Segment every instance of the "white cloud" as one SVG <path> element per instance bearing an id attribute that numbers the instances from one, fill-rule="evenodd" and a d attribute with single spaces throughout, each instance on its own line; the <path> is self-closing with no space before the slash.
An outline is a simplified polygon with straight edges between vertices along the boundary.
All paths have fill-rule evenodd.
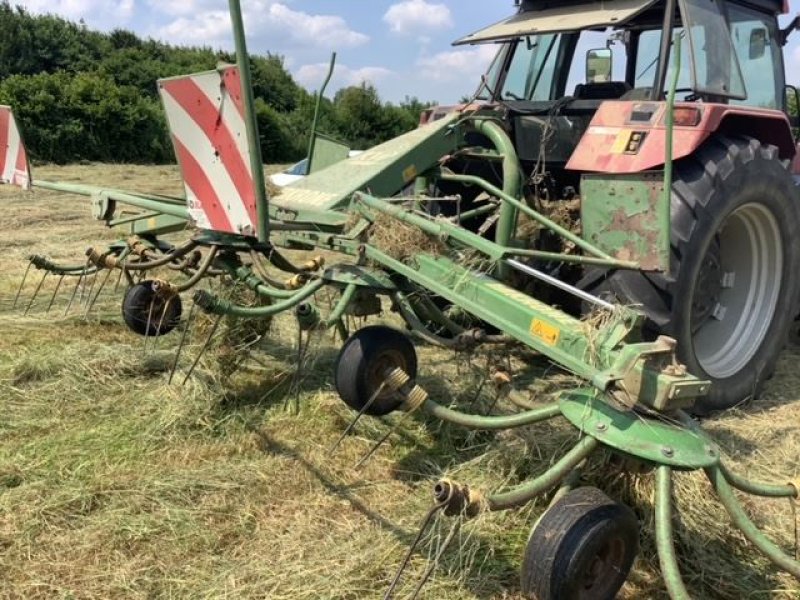
<path id="1" fill-rule="evenodd" d="M 360 84 L 364 82 L 376 84 L 392 76 L 394 72 L 383 67 L 371 66 L 354 69 L 342 64 L 337 64 L 330 86 L 326 91 L 326 95 L 344 87 Z M 329 63 L 304 64 L 293 73 L 296 81 L 311 91 L 318 90 L 321 86 L 328 71 Z"/>
<path id="2" fill-rule="evenodd" d="M 334 49 L 359 46 L 369 41 L 369 36 L 351 29 L 342 17 L 334 15 L 319 15 L 293 10 L 283 3 L 272 0 L 244 0 L 243 5 L 244 22 L 251 40 L 271 50 L 282 49 L 286 44 Z M 230 18 L 227 10 L 206 8 L 210 3 L 217 7 L 219 3 L 206 0 L 188 0 L 187 4 L 192 5 L 192 10 L 187 12 L 177 0 L 167 0 L 164 5 L 150 0 L 154 8 L 176 18 L 155 33 L 159 37 L 176 44 L 183 43 L 231 47 Z"/>
<path id="3" fill-rule="evenodd" d="M 478 86 L 481 75 L 485 73 L 491 61 L 498 51 L 498 47 L 493 44 L 475 46 L 467 49 L 441 52 L 432 56 L 420 58 L 417 63 L 421 77 L 438 82 L 474 82 L 474 87 Z"/>
<path id="4" fill-rule="evenodd" d="M 444 4 L 429 3 L 425 0 L 405 0 L 391 6 L 384 15 L 383 19 L 390 27 L 393 32 L 401 34 L 415 34 L 425 31 L 439 30 L 445 28 L 453 27 L 453 19 L 449 8 Z"/>
<path id="5" fill-rule="evenodd" d="M 14 0 L 11 5 L 19 5 L 36 14 L 56 14 L 71 20 L 83 19 L 91 25 L 100 27 L 107 26 L 117 26 L 125 23 L 132 17 L 136 7 L 135 0 Z"/>

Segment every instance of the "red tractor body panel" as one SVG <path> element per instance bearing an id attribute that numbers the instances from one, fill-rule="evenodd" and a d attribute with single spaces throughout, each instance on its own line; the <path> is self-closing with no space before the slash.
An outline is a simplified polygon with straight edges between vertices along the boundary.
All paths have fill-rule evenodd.
<path id="1" fill-rule="evenodd" d="M 607 101 L 600 106 L 566 166 L 567 169 L 585 172 L 618 173 L 635 173 L 659 168 L 665 161 L 666 131 L 665 117 L 666 103 L 641 101 Z M 691 155 L 715 132 L 731 135 L 747 135 L 778 147 L 782 159 L 794 159 L 799 151 L 792 137 L 790 123 L 785 113 L 775 110 L 734 106 L 723 104 L 677 103 L 675 107 L 676 120 L 673 139 L 673 160 Z"/>

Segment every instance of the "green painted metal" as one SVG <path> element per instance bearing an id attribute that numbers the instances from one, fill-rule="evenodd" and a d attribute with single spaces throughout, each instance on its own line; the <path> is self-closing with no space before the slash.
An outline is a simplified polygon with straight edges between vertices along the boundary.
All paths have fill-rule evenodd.
<path id="1" fill-rule="evenodd" d="M 317 141 L 317 130 L 321 106 L 325 91 L 332 77 L 335 67 L 337 55 L 334 51 L 331 56 L 327 74 L 322 86 L 316 95 L 315 108 L 309 140 L 309 146 L 307 154 L 308 162 L 308 173 L 311 173 L 319 169 L 314 169 L 315 158 L 314 154 Z"/>
<path id="2" fill-rule="evenodd" d="M 669 207 L 669 198 L 664 195 L 664 177 L 661 172 L 627 174 L 584 174 L 581 179 L 581 216 L 582 234 L 585 240 L 618 260 L 638 263 L 641 269 L 651 271 L 668 271 L 670 258 L 669 223 L 665 227 L 662 221 L 664 203 Z"/>
<path id="3" fill-rule="evenodd" d="M 353 265 L 343 265 L 335 265 L 325 270 L 321 277 L 327 282 L 345 285 L 355 285 L 361 287 L 385 291 L 392 291 L 396 289 L 396 285 L 391 280 L 384 272 L 374 269 Z"/>
<path id="4" fill-rule="evenodd" d="M 185 221 L 189 221 L 189 216 L 185 206 L 168 200 L 162 200 L 142 195 L 95 186 L 89 186 L 80 184 L 56 182 L 51 182 L 40 180 L 36 180 L 33 185 L 38 188 L 91 197 L 102 193 L 111 201 L 125 204 L 146 210 L 176 217 Z"/>
<path id="5" fill-rule="evenodd" d="M 198 290 L 195 294 L 193 301 L 205 311 L 213 314 L 249 318 L 260 318 L 272 316 L 293 308 L 317 292 L 326 284 L 322 280 L 316 280 L 297 291 L 290 297 L 277 303 L 259 307 L 250 307 L 240 306 L 214 296 L 203 290 Z"/>
<path id="6" fill-rule="evenodd" d="M 665 465 L 660 465 L 656 472 L 655 524 L 656 534 L 656 542 L 661 572 L 671 600 L 687 600 L 691 598 L 681 576 L 676 556 L 672 523 L 672 469 Z"/>
<path id="7" fill-rule="evenodd" d="M 619 451 L 650 463 L 668 465 L 677 469 L 694 470 L 719 464 L 720 451 L 716 444 L 699 430 L 691 430 L 680 424 L 646 417 L 632 410 L 624 411 L 615 409 L 594 390 L 573 390 L 561 394 L 559 403 L 562 413 L 573 425 L 588 435 L 594 436 L 604 444 Z"/>
<path id="8" fill-rule="evenodd" d="M 608 260 L 610 265 L 616 262 L 613 257 L 566 229 L 558 225 L 540 213 L 532 209 L 516 198 L 506 193 L 480 177 L 469 175 L 460 175 L 449 173 L 441 173 L 438 178 L 445 181 L 451 181 L 477 185 L 504 202 L 509 204 L 547 228 L 553 231 L 562 237 L 570 241 L 583 250 L 597 257 Z"/>
<path id="9" fill-rule="evenodd" d="M 187 221 L 178 217 L 155 213 L 151 213 L 142 217 L 133 218 L 127 223 L 121 223 L 120 220 L 113 220 L 108 222 L 109 227 L 114 227 L 122 225 L 126 225 L 125 230 L 132 235 L 148 235 L 159 236 L 187 230 L 189 225 Z"/>
<path id="10" fill-rule="evenodd" d="M 502 157 L 503 186 L 502 190 L 506 196 L 519 200 L 522 191 L 521 180 L 522 168 L 513 142 L 500 124 L 496 120 L 480 119 L 468 121 L 470 125 L 478 132 L 486 136 L 492 143 L 497 151 Z M 495 238 L 497 243 L 503 246 L 509 245 L 515 233 L 518 220 L 518 207 L 511 203 L 504 203 L 501 207 Z"/>
<path id="11" fill-rule="evenodd" d="M 413 183 L 417 176 L 435 167 L 442 156 L 453 153 L 461 143 L 461 131 L 456 125 L 460 115 L 452 114 L 426 127 L 421 127 L 380 145 L 372 148 L 359 155 L 312 174 L 302 180 L 283 188 L 280 195 L 272 199 L 273 210 L 286 221 L 305 221 L 303 214 L 307 212 L 316 215 L 334 210 L 345 211 L 354 192 L 369 189 L 373 195 L 387 197 L 397 194 L 408 185 Z M 343 223 L 348 217 L 342 212 Z"/>
<path id="12" fill-rule="evenodd" d="M 676 33 L 674 38 L 672 54 L 675 62 L 673 78 L 670 87 L 666 103 L 665 134 L 665 147 L 664 184 L 663 191 L 664 199 L 662 203 L 660 218 L 661 226 L 667 234 L 669 244 L 669 233 L 671 229 L 671 203 L 673 176 L 673 163 L 674 111 L 676 96 L 681 69 L 682 55 L 682 33 Z M 668 270 L 669 264 L 668 262 L 665 270 Z"/>
<path id="13" fill-rule="evenodd" d="M 521 427 L 537 423 L 557 417 L 561 414 L 558 404 L 550 404 L 537 409 L 506 416 L 488 416 L 468 414 L 445 407 L 427 398 L 421 407 L 424 412 L 441 420 L 470 429 L 479 430 L 502 430 Z"/>
<path id="14" fill-rule="evenodd" d="M 474 233 L 449 221 L 427 217 L 407 210 L 402 206 L 361 193 L 356 193 L 353 197 L 353 204 L 368 218 L 374 219 L 374 214 L 358 207 L 362 205 L 414 226 L 431 235 L 439 238 L 457 242 L 467 248 L 479 251 L 491 259 L 497 261 L 514 256 L 523 256 L 548 260 L 617 267 L 621 268 L 635 266 L 635 263 L 589 257 L 569 255 L 506 247 Z M 472 180 L 472 175 L 466 177 Z"/>
<path id="15" fill-rule="evenodd" d="M 726 479 L 721 469 L 717 466 L 706 469 L 706 473 L 720 500 L 729 514 L 733 523 L 742 533 L 751 542 L 778 567 L 786 571 L 795 577 L 800 579 L 800 562 L 793 559 L 785 553 L 757 528 L 747 515 L 737 499 L 733 489 Z"/>
<path id="16" fill-rule="evenodd" d="M 329 167 L 348 158 L 350 150 L 349 146 L 330 137 L 317 132 L 314 138 L 314 142 L 311 153 L 311 159 L 309 163 L 309 173 L 320 171 Z"/>
<path id="17" fill-rule="evenodd" d="M 726 480 L 735 488 L 741 491 L 754 495 L 763 497 L 784 498 L 796 498 L 800 497 L 800 489 L 792 484 L 776 484 L 750 480 L 734 473 L 726 466 L 720 462 L 719 467 Z"/>
<path id="18" fill-rule="evenodd" d="M 524 505 L 557 485 L 573 472 L 575 468 L 579 465 L 597 449 L 599 445 L 596 439 L 589 436 L 583 438 L 563 457 L 542 475 L 513 489 L 504 492 L 491 494 L 486 497 L 488 508 L 493 511 L 506 510 Z"/>
<path id="19" fill-rule="evenodd" d="M 564 368 L 589 381 L 601 391 L 610 390 L 617 381 L 639 383 L 635 389 L 640 393 L 628 399 L 633 403 L 640 402 L 648 406 L 663 406 L 676 399 L 683 404 L 708 391 L 710 384 L 687 374 L 676 374 L 664 371 L 656 356 L 671 360 L 671 355 L 658 343 L 625 343 L 626 339 L 639 328 L 641 315 L 618 306 L 601 328 L 595 328 L 484 274 L 468 270 L 448 258 L 418 254 L 414 266 L 403 263 L 366 244 L 364 255 L 435 294 L 440 296 L 553 360 Z"/>
<path id="20" fill-rule="evenodd" d="M 247 135 L 251 171 L 256 199 L 257 219 L 256 229 L 259 242 L 266 242 L 269 238 L 269 199 L 267 195 L 263 164 L 253 90 L 249 55 L 247 49 L 246 38 L 242 16 L 240 0 L 229 0 L 229 9 L 232 22 L 237 62 L 240 76 L 244 106 L 244 117 Z"/>

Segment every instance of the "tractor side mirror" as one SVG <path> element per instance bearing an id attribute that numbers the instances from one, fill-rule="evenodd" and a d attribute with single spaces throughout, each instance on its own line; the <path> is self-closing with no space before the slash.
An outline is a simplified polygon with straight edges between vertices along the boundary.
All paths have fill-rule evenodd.
<path id="1" fill-rule="evenodd" d="M 749 46 L 749 60 L 756 60 L 761 58 L 765 55 L 768 42 L 768 33 L 766 28 L 758 28 L 751 31 Z"/>
<path id="2" fill-rule="evenodd" d="M 600 83 L 612 81 L 612 51 L 607 48 L 601 48 L 599 49 L 593 49 L 588 51 L 586 57 L 586 82 L 590 84 L 593 83 Z"/>

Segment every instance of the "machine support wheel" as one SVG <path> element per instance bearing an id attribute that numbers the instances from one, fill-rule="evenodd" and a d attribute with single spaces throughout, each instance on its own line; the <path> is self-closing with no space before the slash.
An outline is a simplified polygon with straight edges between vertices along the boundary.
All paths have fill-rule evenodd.
<path id="1" fill-rule="evenodd" d="M 521 573 L 521 586 L 524 596 L 538 600 L 613 600 L 627 578 L 638 550 L 638 521 L 631 509 L 610 499 L 598 488 L 582 487 L 571 491 L 549 508 L 533 528 L 525 551 Z"/>
<path id="2" fill-rule="evenodd" d="M 386 374 L 395 368 L 401 368 L 413 381 L 417 372 L 417 356 L 413 345 L 407 336 L 395 329 L 384 326 L 369 326 L 354 333 L 344 344 L 338 356 L 335 368 L 335 385 L 338 393 L 345 403 L 356 411 L 361 411 L 374 395 L 386 378 Z M 374 416 L 382 416 L 397 410 L 404 400 L 397 392 L 386 390 L 377 394 L 365 413 Z"/>
<path id="3" fill-rule="evenodd" d="M 753 138 L 714 136 L 694 156 L 676 163 L 671 206 L 671 276 L 616 271 L 596 288 L 596 292 L 610 292 L 623 303 L 641 305 L 649 318 L 654 333 L 664 333 L 678 339 L 678 356 L 694 375 L 713 381 L 711 395 L 699 401 L 694 410 L 701 414 L 732 407 L 757 395 L 766 380 L 773 374 L 778 355 L 784 347 L 798 309 L 800 254 L 800 194 L 774 146 L 764 145 Z"/>
<path id="4" fill-rule="evenodd" d="M 161 336 L 170 332 L 179 324 L 182 312 L 182 303 L 179 295 L 160 291 L 158 282 L 147 280 L 131 286 L 127 291 L 123 300 L 122 309 L 122 316 L 127 326 L 134 332 L 142 336 L 155 337 Z"/>

